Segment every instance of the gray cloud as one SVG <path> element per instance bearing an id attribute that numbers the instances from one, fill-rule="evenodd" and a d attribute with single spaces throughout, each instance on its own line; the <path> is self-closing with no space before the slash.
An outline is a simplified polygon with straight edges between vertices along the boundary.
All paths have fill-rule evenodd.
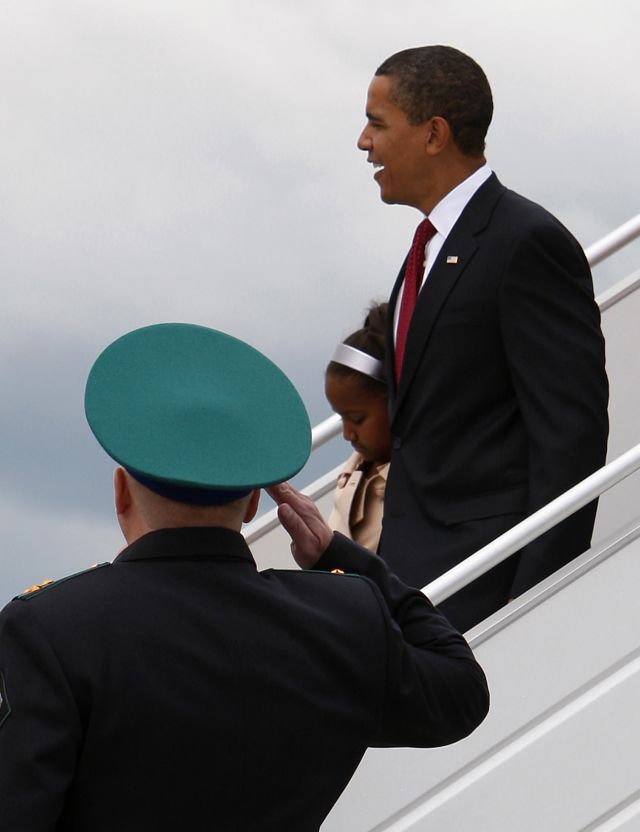
<path id="1" fill-rule="evenodd" d="M 415 211 L 381 205 L 370 171 L 354 144 L 362 124 L 367 83 L 380 60 L 398 49 L 427 42 L 451 43 L 471 53 L 485 68 L 494 88 L 496 114 L 488 142 L 489 161 L 505 183 L 548 206 L 586 246 L 637 212 L 638 60 L 635 39 L 640 13 L 631 0 L 617 2 L 615 15 L 594 0 L 559 4 L 544 0 L 530 7 L 498 0 L 483 4 L 454 0 L 445 6 L 409 0 L 401 7 L 379 1 L 256 4 L 247 0 L 126 0 L 65 1 L 24 0 L 0 6 L 0 211 L 2 215 L 0 337 L 1 432 L 0 499 L 5 554 L 0 562 L 0 598 L 38 578 L 59 575 L 111 555 L 119 540 L 111 510 L 110 463 L 96 446 L 82 419 L 83 379 L 101 348 L 127 329 L 162 320 L 187 320 L 229 330 L 267 352 L 292 375 L 316 422 L 329 414 L 322 393 L 322 371 L 335 342 L 358 325 L 369 299 L 387 294 L 416 222 Z M 602 288 L 637 268 L 638 243 L 594 272 Z M 308 478 L 348 453 L 338 440 L 312 465 Z"/>

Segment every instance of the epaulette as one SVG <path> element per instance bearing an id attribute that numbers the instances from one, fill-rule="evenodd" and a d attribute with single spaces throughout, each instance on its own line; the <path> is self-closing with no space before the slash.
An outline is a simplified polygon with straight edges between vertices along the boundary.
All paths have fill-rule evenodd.
<path id="1" fill-rule="evenodd" d="M 349 577 L 354 577 L 359 578 L 364 576 L 357 573 L 349 573 L 339 568 L 335 568 L 331 570 L 318 570 L 320 569 L 304 570 L 315 574 L 328 574 Z"/>
<path id="2" fill-rule="evenodd" d="M 48 579 L 39 584 L 35 584 L 25 590 L 20 594 L 15 596 L 13 600 L 28 600 L 65 582 L 87 573 L 103 567 L 110 566 L 110 562 L 103 562 L 105 563 L 96 564 L 89 568 L 73 574 L 69 575 L 57 580 Z"/>

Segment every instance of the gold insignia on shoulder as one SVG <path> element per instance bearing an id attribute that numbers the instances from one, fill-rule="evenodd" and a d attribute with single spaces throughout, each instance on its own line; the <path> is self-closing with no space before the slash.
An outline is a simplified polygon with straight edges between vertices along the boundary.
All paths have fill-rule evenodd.
<path id="1" fill-rule="evenodd" d="M 109 561 L 95 566 L 67 576 L 57 580 L 53 580 L 49 579 L 28 588 L 22 593 L 16 596 L 13 600 L 21 600 L 26 601 L 37 596 L 42 591 L 48 591 L 64 584 L 70 580 L 80 577 L 80 576 L 105 566 L 110 566 Z"/>
<path id="2" fill-rule="evenodd" d="M 24 590 L 21 594 L 25 595 L 30 594 L 36 592 L 40 590 L 46 586 L 54 582 L 53 579 L 47 579 L 41 583 L 33 585 Z"/>
<path id="3" fill-rule="evenodd" d="M 343 575 L 345 574 L 344 570 L 342 570 L 337 568 L 332 570 L 331 569 L 331 574 Z"/>

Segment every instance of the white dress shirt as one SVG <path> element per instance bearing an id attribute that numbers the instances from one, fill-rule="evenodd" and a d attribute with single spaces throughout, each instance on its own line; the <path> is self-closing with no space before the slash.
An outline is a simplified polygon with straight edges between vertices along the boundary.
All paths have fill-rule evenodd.
<path id="1" fill-rule="evenodd" d="M 468 203 L 477 190 L 490 176 L 492 172 L 487 163 L 464 180 L 442 198 L 427 216 L 437 231 L 425 247 L 425 269 L 421 288 L 425 284 L 430 271 L 447 237 Z M 404 283 L 402 289 L 398 296 L 394 312 L 394 334 L 397 330 L 397 325 L 404 287 Z"/>

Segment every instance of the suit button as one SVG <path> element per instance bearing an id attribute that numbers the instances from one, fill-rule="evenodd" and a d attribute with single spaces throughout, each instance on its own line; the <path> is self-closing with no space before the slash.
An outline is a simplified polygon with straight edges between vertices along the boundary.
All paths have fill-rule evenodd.
<path id="1" fill-rule="evenodd" d="M 402 445 L 402 441 L 400 437 L 394 437 L 392 445 L 393 445 L 393 449 L 398 450 L 400 449 Z"/>

